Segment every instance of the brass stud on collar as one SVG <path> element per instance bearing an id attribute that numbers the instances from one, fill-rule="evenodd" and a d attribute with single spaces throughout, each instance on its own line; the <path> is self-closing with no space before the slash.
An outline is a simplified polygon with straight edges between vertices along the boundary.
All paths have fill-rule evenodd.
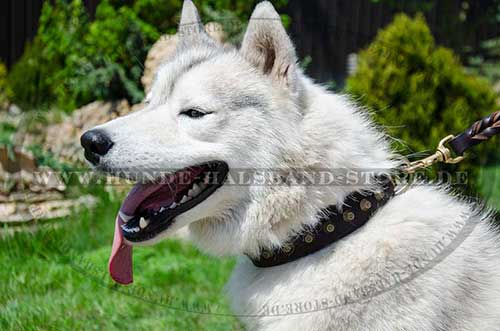
<path id="1" fill-rule="evenodd" d="M 313 237 L 311 234 L 307 234 L 304 238 L 304 241 L 307 243 L 312 243 L 314 238 Z"/>
<path id="2" fill-rule="evenodd" d="M 326 232 L 331 233 L 335 231 L 335 227 L 334 224 L 330 223 L 328 223 L 325 228 Z"/>
<path id="3" fill-rule="evenodd" d="M 283 246 L 283 251 L 286 253 L 290 253 L 292 251 L 293 247 L 291 244 L 287 244 Z"/>
<path id="4" fill-rule="evenodd" d="M 360 203 L 360 207 L 362 211 L 367 211 L 372 207 L 372 203 L 368 200 L 366 199 L 362 199 Z"/>
<path id="5" fill-rule="evenodd" d="M 343 217 L 344 221 L 349 222 L 353 221 L 355 218 L 355 214 L 351 211 L 347 211 L 343 213 Z"/>
<path id="6" fill-rule="evenodd" d="M 375 193 L 375 197 L 377 201 L 380 201 L 384 199 L 385 195 L 383 191 L 379 192 L 377 192 Z"/>

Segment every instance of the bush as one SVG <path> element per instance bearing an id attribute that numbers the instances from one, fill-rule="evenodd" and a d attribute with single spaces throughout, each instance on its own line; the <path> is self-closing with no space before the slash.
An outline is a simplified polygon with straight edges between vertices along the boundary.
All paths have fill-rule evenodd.
<path id="1" fill-rule="evenodd" d="M 495 110 L 495 95 L 488 83 L 483 79 L 466 72 L 455 55 L 450 50 L 440 47 L 436 47 L 431 33 L 423 17 L 419 15 L 412 19 L 403 14 L 395 17 L 394 22 L 378 33 L 377 37 L 371 45 L 360 53 L 357 72 L 347 80 L 347 90 L 359 98 L 364 103 L 374 110 L 374 119 L 388 128 L 390 135 L 403 140 L 412 152 L 428 151 L 435 148 L 440 139 L 450 134 L 459 133 L 475 121 L 487 115 Z M 486 143 L 475 148 L 461 165 L 460 170 L 468 171 L 469 183 L 475 186 L 479 166 L 496 160 L 497 147 L 494 143 Z M 451 170 L 456 167 L 442 165 L 441 169 Z"/>
<path id="2" fill-rule="evenodd" d="M 177 29 L 177 25 L 179 21 L 179 14 L 182 8 L 183 0 L 135 0 L 130 6 L 139 18 L 143 21 L 155 27 L 159 31 L 163 33 L 175 33 Z M 120 3 L 124 3 L 121 0 Z"/>
<path id="3" fill-rule="evenodd" d="M 9 74 L 8 80 L 13 90 L 13 101 L 26 109 L 56 104 L 65 109 L 71 109 L 74 105 L 74 101 L 66 95 L 70 92 L 69 81 L 74 75 L 76 63 L 82 52 L 82 45 L 81 41 L 87 30 L 87 14 L 81 1 L 77 0 L 70 2 L 62 0 L 57 0 L 55 6 L 50 5 L 50 2 L 45 2 L 40 18 L 39 29 L 33 41 L 26 46 L 25 51 L 19 61 L 15 63 Z"/>
<path id="4" fill-rule="evenodd" d="M 142 64 L 152 43 L 159 37 L 159 33 L 152 27 L 140 20 L 131 9 L 126 7 L 115 9 L 106 1 L 102 1 L 98 7 L 95 20 L 91 24 L 81 0 L 66 1 L 58 0 L 53 6 L 48 1 L 43 6 L 39 29 L 33 43 L 28 45 L 22 57 L 13 67 L 9 79 L 14 91 L 14 100 L 25 108 L 41 107 L 54 105 L 62 109 L 70 110 L 97 99 L 112 100 L 125 98 L 134 103 L 140 101 L 143 97 L 140 79 L 142 72 Z"/>
<path id="5" fill-rule="evenodd" d="M 7 70 L 5 65 L 1 62 L 0 63 L 0 110 L 7 108 L 8 106 L 9 101 L 12 97 L 12 92 L 10 86 L 8 85 L 7 78 Z"/>
<path id="6" fill-rule="evenodd" d="M 160 36 L 159 32 L 152 26 L 140 20 L 134 12 L 128 7 L 121 7 L 117 9 L 110 5 L 107 1 L 102 1 L 98 7 L 95 20 L 91 23 L 83 41 L 83 57 L 71 82 L 72 97 L 81 105 L 97 99 L 104 100 L 116 100 L 125 98 L 131 103 L 140 102 L 144 96 L 140 80 L 142 73 L 144 61 L 151 46 Z"/>
<path id="7" fill-rule="evenodd" d="M 14 101 L 26 109 L 53 106 L 66 110 L 70 110 L 95 100 L 115 100 L 125 98 L 131 103 L 137 103 L 144 97 L 140 80 L 146 55 L 153 43 L 164 33 L 175 33 L 183 0 L 101 0 L 97 8 L 95 18 L 91 23 L 81 0 L 54 0 L 45 2 L 41 13 L 39 29 L 32 43 L 27 46 L 22 57 L 13 67 L 9 76 L 9 81 L 14 92 Z M 200 9 L 206 20 L 220 20 L 227 32 L 231 41 L 236 41 L 244 27 L 243 20 L 248 17 L 256 1 L 209 0 L 203 3 Z M 286 4 L 288 0 L 279 0 L 276 5 L 281 6 Z"/>

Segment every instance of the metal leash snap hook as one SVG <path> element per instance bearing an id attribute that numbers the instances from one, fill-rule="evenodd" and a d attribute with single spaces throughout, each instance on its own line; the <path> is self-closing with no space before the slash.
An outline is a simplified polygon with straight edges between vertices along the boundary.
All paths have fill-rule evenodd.
<path id="1" fill-rule="evenodd" d="M 441 162 L 449 164 L 455 164 L 460 162 L 464 160 L 465 156 L 460 156 L 453 158 L 451 154 L 451 150 L 445 145 L 449 142 L 456 137 L 452 135 L 449 135 L 441 140 L 438 145 L 437 149 L 435 153 L 423 159 L 412 162 L 408 162 L 402 170 L 406 173 L 411 174 L 415 173 L 419 169 L 427 168 L 437 163 Z"/>
<path id="2" fill-rule="evenodd" d="M 458 156 L 454 158 L 451 156 L 451 152 L 450 149 L 445 146 L 448 142 L 454 139 L 455 137 L 454 135 L 450 135 L 442 139 L 438 145 L 437 151 L 442 155 L 440 162 L 443 162 L 449 164 L 456 164 L 464 160 L 466 158 L 463 156 Z"/>

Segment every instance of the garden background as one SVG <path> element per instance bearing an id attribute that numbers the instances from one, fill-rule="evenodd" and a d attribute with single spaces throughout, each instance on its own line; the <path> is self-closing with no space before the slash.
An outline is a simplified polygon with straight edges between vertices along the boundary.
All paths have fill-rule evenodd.
<path id="1" fill-rule="evenodd" d="M 98 1 L 54 0 L 50 1 L 5 1 L 1 3 L 0 126 L 0 264 L 0 330 L 81 330 L 232 330 L 241 328 L 235 318 L 231 316 L 222 290 L 235 260 L 209 258 L 181 240 L 172 240 L 151 248 L 136 250 L 134 285 L 126 290 L 115 285 L 107 277 L 106 268 L 115 214 L 128 185 L 67 175 L 87 173 L 79 140 L 80 133 L 94 125 L 139 109 L 155 68 L 162 58 L 174 50 L 182 0 L 104 0 Z M 462 131 L 472 122 L 500 108 L 500 0 L 480 1 L 396 1 L 392 0 L 308 1 L 273 1 L 296 44 L 305 72 L 334 91 L 351 94 L 356 101 L 370 108 L 373 118 L 394 138 L 394 148 L 411 159 L 428 154 L 442 137 Z M 441 170 L 466 175 L 467 183 L 455 183 L 454 190 L 486 200 L 491 207 L 500 209 L 500 169 L 499 144 L 497 139 L 475 149 L 462 165 L 439 167 L 424 174 L 433 179 L 439 178 Z M 237 45 L 256 1 L 209 0 L 196 1 L 208 31 L 221 42 Z M 57 175 L 39 180 L 39 173 Z"/>

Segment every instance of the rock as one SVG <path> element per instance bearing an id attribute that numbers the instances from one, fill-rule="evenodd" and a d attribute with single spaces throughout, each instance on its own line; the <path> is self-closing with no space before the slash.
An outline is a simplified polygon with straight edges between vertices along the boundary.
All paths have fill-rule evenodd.
<path id="1" fill-rule="evenodd" d="M 39 193 L 39 194 L 27 191 L 22 192 L 15 192 L 9 195 L 5 201 L 0 200 L 0 202 L 27 202 L 25 203 L 40 202 L 54 200 L 60 200 L 64 199 L 63 193 L 57 192 L 51 192 Z"/>
<path id="2" fill-rule="evenodd" d="M 16 213 L 16 204 L 14 203 L 4 203 L 0 204 L 0 220 L 6 220 L 10 217 Z"/>
<path id="3" fill-rule="evenodd" d="M 143 103 L 138 103 L 140 104 L 136 104 L 131 107 L 131 112 L 133 112 L 143 109 L 146 105 Z"/>
<path id="4" fill-rule="evenodd" d="M 1 167 L 4 171 L 12 173 L 21 171 L 22 170 L 29 171 L 33 171 L 37 168 L 35 160 L 33 156 L 30 152 L 24 151 L 19 148 L 12 150 L 5 146 L 0 146 L 0 163 Z"/>
<path id="5" fill-rule="evenodd" d="M 68 117 L 61 123 L 50 125 L 47 129 L 43 148 L 51 153 L 58 159 L 63 162 L 81 164 L 85 162 L 82 149 L 80 145 L 80 136 L 87 130 L 123 115 L 130 113 L 132 110 L 126 99 L 121 101 L 109 102 L 97 101 L 93 102 L 74 111 L 71 117 Z"/>
<path id="6" fill-rule="evenodd" d="M 127 100 L 122 100 L 118 101 L 112 102 L 97 101 L 93 102 L 74 111 L 69 121 L 72 126 L 79 129 L 86 130 L 120 116 L 122 116 L 130 112 L 130 106 Z"/>
<path id="7" fill-rule="evenodd" d="M 210 22 L 205 25 L 205 29 L 210 36 L 214 39 L 221 44 L 225 43 L 227 37 L 221 24 L 216 22 Z"/>
<path id="8" fill-rule="evenodd" d="M 156 72 L 158 68 L 169 56 L 173 55 L 176 49 L 178 41 L 178 36 L 176 35 L 162 35 L 159 39 L 151 48 L 147 56 L 144 67 L 144 72 L 141 81 L 144 87 L 146 94 L 149 92 Z M 214 22 L 210 22 L 205 25 L 205 29 L 210 36 L 220 43 L 224 44 L 226 37 L 221 24 Z"/>
<path id="9" fill-rule="evenodd" d="M 17 224 L 28 223 L 35 220 L 46 220 L 70 216 L 73 212 L 81 210 L 83 207 L 88 208 L 92 208 L 95 204 L 97 200 L 93 197 L 88 195 L 75 199 L 60 200 L 40 201 L 32 202 L 28 203 L 24 202 L 8 202 L 0 203 L 0 224 L 15 225 Z"/>
<path id="10" fill-rule="evenodd" d="M 161 63 L 174 53 L 178 42 L 178 38 L 177 35 L 164 35 L 156 42 L 155 42 L 149 51 L 144 65 L 144 71 L 142 76 L 141 81 L 144 87 L 146 94 L 149 93 L 156 71 Z"/>
<path id="11" fill-rule="evenodd" d="M 8 112 L 10 115 L 15 116 L 21 115 L 22 111 L 18 106 L 14 104 L 10 104 L 8 108 Z"/>

